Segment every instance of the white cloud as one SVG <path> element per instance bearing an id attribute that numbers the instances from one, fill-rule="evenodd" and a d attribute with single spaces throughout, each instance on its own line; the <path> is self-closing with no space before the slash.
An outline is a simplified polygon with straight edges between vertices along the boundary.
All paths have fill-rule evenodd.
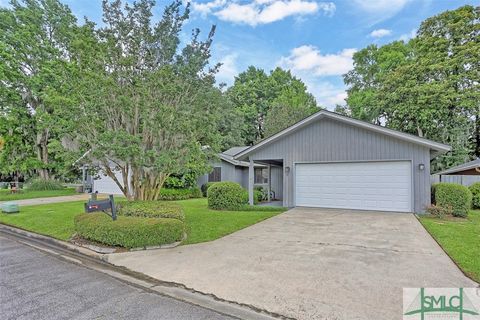
<path id="1" fill-rule="evenodd" d="M 377 30 L 373 30 L 370 34 L 371 37 L 375 38 L 379 38 L 384 37 L 390 35 L 391 35 L 392 31 L 388 29 L 375 29 Z"/>
<path id="2" fill-rule="evenodd" d="M 369 15 L 369 20 L 374 24 L 388 19 L 394 16 L 399 12 L 410 2 L 413 0 L 351 0 L 350 4 L 352 4 L 361 11 L 360 14 L 365 15 L 365 14 Z"/>
<path id="3" fill-rule="evenodd" d="M 251 0 L 247 3 L 243 2 L 241 3 L 234 0 L 214 0 L 204 3 L 193 2 L 192 5 L 193 10 L 198 12 L 203 15 L 213 14 L 221 20 L 225 21 L 253 26 L 261 24 L 266 24 L 282 20 L 290 16 L 302 16 L 314 14 L 320 11 L 329 16 L 333 15 L 336 9 L 335 4 L 331 2 L 318 2 L 315 0 Z"/>
<path id="4" fill-rule="evenodd" d="M 403 34 L 399 37 L 399 41 L 400 40 L 407 42 L 411 39 L 415 37 L 416 35 L 417 29 L 412 29 L 409 33 Z"/>
<path id="5" fill-rule="evenodd" d="M 223 6 L 227 3 L 227 0 L 215 0 L 208 2 L 204 3 L 192 2 L 192 10 L 199 13 L 204 17 L 213 12 L 211 11 L 219 8 Z"/>
<path id="6" fill-rule="evenodd" d="M 319 105 L 325 107 L 330 110 L 333 110 L 337 104 L 340 105 L 345 105 L 345 99 L 347 98 L 347 94 L 343 86 L 336 86 L 328 82 L 320 82 L 309 85 L 309 89 L 315 97 Z"/>
<path id="7" fill-rule="evenodd" d="M 297 71 L 307 71 L 311 72 L 317 76 L 330 76 L 341 75 L 352 69 L 353 65 L 353 61 L 352 59 L 353 55 L 356 51 L 356 49 L 345 49 L 336 54 L 322 54 L 318 48 L 310 45 L 305 45 L 293 49 L 288 57 L 282 57 L 278 64 L 283 67 Z"/>
<path id="8" fill-rule="evenodd" d="M 216 76 L 217 81 L 220 82 L 225 83 L 230 86 L 233 82 L 235 76 L 238 75 L 239 71 L 237 67 L 236 62 L 238 55 L 236 54 L 229 54 L 225 56 L 224 56 L 222 60 L 221 61 L 222 64 Z"/>

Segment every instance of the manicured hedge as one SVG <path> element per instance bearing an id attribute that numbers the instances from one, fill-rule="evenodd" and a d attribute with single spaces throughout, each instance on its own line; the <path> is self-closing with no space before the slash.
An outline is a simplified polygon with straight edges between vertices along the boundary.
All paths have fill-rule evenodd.
<path id="1" fill-rule="evenodd" d="M 472 195 L 472 206 L 477 209 L 479 209 L 480 207 L 480 182 L 477 182 L 469 186 L 469 190 L 471 191 Z"/>
<path id="2" fill-rule="evenodd" d="M 146 218 L 119 216 L 115 222 L 104 213 L 86 213 L 76 216 L 74 220 L 75 228 L 78 235 L 86 239 L 108 245 L 129 248 L 139 248 L 149 246 L 155 246 L 172 243 L 182 240 L 184 229 L 184 223 L 178 219 L 164 218 Z"/>
<path id="3" fill-rule="evenodd" d="M 248 201 L 248 193 L 245 198 L 246 190 L 242 188 L 240 184 L 233 182 L 224 181 L 226 182 L 218 182 L 208 188 L 207 194 L 208 202 L 208 207 L 212 209 L 223 210 L 237 210 Z"/>
<path id="4" fill-rule="evenodd" d="M 438 183 L 435 187 L 435 205 L 445 208 L 451 208 L 454 216 L 462 217 L 466 217 L 468 215 L 468 211 L 471 209 L 472 199 L 472 194 L 468 188 L 462 185 L 457 184 L 453 183 Z"/>
<path id="5" fill-rule="evenodd" d="M 173 201 L 174 200 L 184 200 L 194 198 L 200 198 L 202 197 L 202 193 L 200 189 L 201 188 L 196 187 L 195 188 L 183 189 L 172 189 L 162 188 L 160 192 L 159 200 Z"/>
<path id="6" fill-rule="evenodd" d="M 118 205 L 118 214 L 126 216 L 140 217 L 159 218 L 171 218 L 178 219 L 184 221 L 185 217 L 182 207 L 178 204 L 172 203 L 168 203 L 157 201 L 128 201 L 122 202 Z"/>

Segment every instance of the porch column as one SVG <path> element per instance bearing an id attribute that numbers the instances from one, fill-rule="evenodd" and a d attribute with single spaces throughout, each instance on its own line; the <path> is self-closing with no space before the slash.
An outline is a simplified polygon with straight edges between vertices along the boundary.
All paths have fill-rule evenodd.
<path id="1" fill-rule="evenodd" d="M 250 205 L 254 205 L 254 163 L 251 157 L 250 159 L 248 177 L 248 187 L 249 203 Z"/>
<path id="2" fill-rule="evenodd" d="M 267 190 L 268 194 L 267 199 L 269 203 L 271 200 L 271 164 L 268 164 L 268 186 Z"/>

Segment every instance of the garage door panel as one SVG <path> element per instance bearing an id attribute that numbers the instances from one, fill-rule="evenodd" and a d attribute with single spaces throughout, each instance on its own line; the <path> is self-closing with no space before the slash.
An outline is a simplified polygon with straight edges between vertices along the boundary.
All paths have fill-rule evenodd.
<path id="1" fill-rule="evenodd" d="M 295 185 L 296 205 L 301 206 L 345 208 L 371 210 L 394 211 L 410 212 L 412 207 L 411 202 L 411 163 L 407 161 L 394 161 L 390 162 L 374 162 L 311 164 L 297 164 L 295 170 Z"/>

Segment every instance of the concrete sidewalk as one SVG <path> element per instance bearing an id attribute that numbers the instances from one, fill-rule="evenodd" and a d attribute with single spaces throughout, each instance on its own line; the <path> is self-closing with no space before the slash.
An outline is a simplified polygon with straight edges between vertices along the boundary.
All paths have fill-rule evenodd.
<path id="1" fill-rule="evenodd" d="M 65 196 L 50 197 L 40 198 L 26 199 L 20 200 L 16 200 L 0 201 L 0 204 L 6 202 L 14 202 L 21 206 L 39 205 L 42 204 L 58 203 L 65 202 L 80 201 L 89 199 L 90 195 L 88 194 L 83 193 L 81 194 Z"/>
<path id="2" fill-rule="evenodd" d="M 305 208 L 296 208 L 212 242 L 181 246 L 171 249 L 140 251 L 108 255 L 108 261 L 161 280 L 179 283 L 204 293 L 209 293 L 223 299 L 245 304 L 296 319 L 402 319 L 402 288 L 429 287 L 477 287 L 476 283 L 466 277 L 462 273 L 426 231 L 412 214 Z"/>

